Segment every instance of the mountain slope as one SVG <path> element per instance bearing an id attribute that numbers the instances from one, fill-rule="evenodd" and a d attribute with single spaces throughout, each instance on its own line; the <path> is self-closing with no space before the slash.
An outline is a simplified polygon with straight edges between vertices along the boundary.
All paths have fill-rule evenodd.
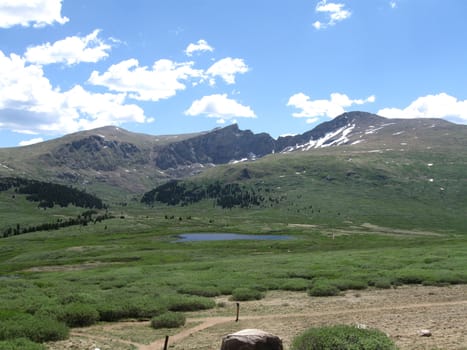
<path id="1" fill-rule="evenodd" d="M 259 159 L 275 153 L 300 154 L 304 152 L 323 152 L 344 154 L 350 152 L 403 152 L 419 150 L 434 152 L 465 152 L 467 145 L 467 126 L 459 125 L 436 119 L 415 119 L 411 120 L 389 119 L 365 112 L 349 112 L 300 135 L 281 137 L 276 140 L 266 133 L 255 134 L 248 130 L 241 130 L 235 125 L 200 133 L 166 136 L 156 136 L 134 133 L 112 126 L 75 133 L 53 140 L 34 145 L 23 147 L 0 149 L 0 176 L 17 176 L 63 183 L 87 188 L 102 196 L 121 195 L 122 190 L 127 193 L 141 193 L 170 179 L 192 176 L 216 165 Z"/>

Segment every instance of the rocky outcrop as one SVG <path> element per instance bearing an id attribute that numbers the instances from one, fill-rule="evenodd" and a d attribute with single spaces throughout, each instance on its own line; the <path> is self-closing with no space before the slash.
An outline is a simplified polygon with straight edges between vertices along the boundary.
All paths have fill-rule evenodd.
<path id="1" fill-rule="evenodd" d="M 174 168 L 198 163 L 203 164 L 224 164 L 234 160 L 258 158 L 273 152 L 275 145 L 275 141 L 269 134 L 265 133 L 255 134 L 249 130 L 240 130 L 236 124 L 220 129 L 216 129 L 211 132 L 195 137 L 171 144 L 157 150 L 158 157 L 155 160 L 156 166 L 162 169 Z"/>
<path id="2" fill-rule="evenodd" d="M 279 337 L 267 332 L 257 329 L 246 329 L 241 331 L 225 336 L 222 341 L 221 350 L 283 350 L 282 340 Z"/>

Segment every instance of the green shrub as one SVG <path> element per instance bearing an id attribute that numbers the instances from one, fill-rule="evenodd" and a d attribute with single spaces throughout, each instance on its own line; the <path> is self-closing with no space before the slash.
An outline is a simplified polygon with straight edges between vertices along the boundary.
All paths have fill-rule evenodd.
<path id="1" fill-rule="evenodd" d="M 191 285 L 187 286 L 183 286 L 178 289 L 177 292 L 182 294 L 186 294 L 198 296 L 209 297 L 213 297 L 221 295 L 221 292 L 219 288 L 211 286 L 200 286 Z"/>
<path id="2" fill-rule="evenodd" d="M 333 326 L 318 328 L 311 328 L 295 338 L 292 343 L 291 350 L 393 350 L 397 349 L 391 339 L 379 330 L 371 329 L 360 329 L 354 326 L 342 325 Z"/>
<path id="3" fill-rule="evenodd" d="M 145 297 L 135 297 L 130 299 L 122 296 L 114 295 L 112 298 L 102 302 L 96 306 L 97 310 L 99 313 L 101 321 L 107 321 L 111 322 L 131 318 L 141 319 L 142 318 L 150 318 L 161 314 L 162 313 L 167 311 L 167 307 L 162 301 L 157 298 Z"/>
<path id="4" fill-rule="evenodd" d="M 248 288 L 237 288 L 232 291 L 232 297 L 231 299 L 235 301 L 243 301 L 254 300 L 258 300 L 263 298 L 263 293 L 257 290 Z"/>
<path id="5" fill-rule="evenodd" d="M 123 319 L 128 318 L 132 318 L 128 310 L 125 305 L 118 304 L 111 301 L 101 303 L 97 306 L 97 310 L 101 321 L 114 322 Z"/>
<path id="6" fill-rule="evenodd" d="M 18 338 L 26 338 L 32 341 L 40 343 L 48 341 L 54 341 L 66 339 L 68 335 L 68 327 L 63 323 L 51 318 L 34 316 L 29 314 L 16 313 L 9 316 L 3 315 L 2 320 L 0 323 L 0 340 L 8 340 Z"/>
<path id="7" fill-rule="evenodd" d="M 332 284 L 342 291 L 347 290 L 353 289 L 354 290 L 362 290 L 367 288 L 368 287 L 368 283 L 360 280 L 348 279 L 337 279 L 332 281 Z"/>
<path id="8" fill-rule="evenodd" d="M 62 312 L 59 317 L 58 320 L 66 323 L 69 327 L 82 327 L 91 325 L 95 323 L 99 320 L 99 314 L 97 310 L 92 306 L 84 304 L 78 303 L 72 303 L 62 307 Z"/>
<path id="9" fill-rule="evenodd" d="M 170 311 L 165 313 L 158 316 L 153 317 L 151 320 L 151 326 L 156 329 L 165 328 L 177 328 L 182 326 L 185 324 L 186 320 L 185 316 L 183 314 L 175 312 L 170 312 Z"/>
<path id="10" fill-rule="evenodd" d="M 280 284 L 280 289 L 288 291 L 305 291 L 309 288 L 310 284 L 310 281 L 306 279 L 298 278 L 293 278 L 286 280 L 281 286 Z"/>
<path id="11" fill-rule="evenodd" d="M 5 350 L 46 350 L 46 347 L 40 344 L 36 343 L 24 338 L 18 338 L 12 340 L 0 341 L 0 349 Z"/>
<path id="12" fill-rule="evenodd" d="M 318 282 L 313 284 L 312 288 L 308 289 L 308 294 L 311 296 L 319 296 L 317 297 L 326 296 L 334 296 L 339 294 L 339 290 L 336 286 L 325 281 L 320 281 Z"/>
<path id="13" fill-rule="evenodd" d="M 386 278 L 379 278 L 374 281 L 374 285 L 376 288 L 383 289 L 387 289 L 391 288 L 391 284 L 392 285 L 390 280 Z"/>
<path id="14" fill-rule="evenodd" d="M 216 307 L 215 302 L 211 299 L 203 297 L 193 296 L 186 296 L 179 295 L 171 297 L 165 299 L 166 304 L 167 304 L 166 308 L 170 311 L 193 311 L 210 309 Z"/>

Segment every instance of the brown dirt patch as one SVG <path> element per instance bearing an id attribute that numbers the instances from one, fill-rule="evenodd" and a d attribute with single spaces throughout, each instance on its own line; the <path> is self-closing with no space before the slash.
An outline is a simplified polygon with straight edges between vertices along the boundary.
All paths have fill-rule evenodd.
<path id="1" fill-rule="evenodd" d="M 240 322 L 235 322 L 236 305 L 225 297 L 217 299 L 226 306 L 203 312 L 188 314 L 189 324 L 184 328 L 171 335 L 169 340 L 170 348 L 174 350 L 201 349 L 210 350 L 219 349 L 222 337 L 227 334 L 246 328 L 259 328 L 282 337 L 286 349 L 288 349 L 293 338 L 309 327 L 336 324 L 360 324 L 379 329 L 388 334 L 402 350 L 442 349 L 451 350 L 467 349 L 467 285 L 446 287 L 429 287 L 415 286 L 384 290 L 349 291 L 339 296 L 323 298 L 313 298 L 304 293 L 297 293 L 277 291 L 269 292 L 264 300 L 240 303 Z M 119 339 L 114 331 L 119 323 L 106 326 L 99 325 L 79 330 L 79 335 L 75 331 L 67 341 L 49 344 L 49 349 L 66 350 L 76 349 L 127 350 L 131 349 L 148 350 L 159 350 L 163 348 L 164 337 L 161 332 L 151 331 L 148 322 L 124 323 L 126 333 L 141 333 L 143 328 L 149 335 L 145 344 L 123 337 Z M 432 337 L 421 337 L 418 332 L 422 329 L 429 329 L 432 333 Z M 72 348 L 73 344 L 82 346 Z"/>
<path id="2" fill-rule="evenodd" d="M 79 264 L 61 265 L 38 266 L 26 269 L 23 271 L 30 272 L 51 272 L 70 271 L 74 271 L 91 269 L 99 267 L 106 266 L 114 265 L 117 263 L 107 263 L 96 261 L 97 262 L 92 262 Z"/>

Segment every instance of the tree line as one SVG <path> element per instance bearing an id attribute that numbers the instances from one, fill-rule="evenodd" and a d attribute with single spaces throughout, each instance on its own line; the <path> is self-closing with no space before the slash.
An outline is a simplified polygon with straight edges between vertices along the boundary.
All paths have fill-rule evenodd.
<path id="1" fill-rule="evenodd" d="M 164 203 L 170 205 L 181 205 L 183 206 L 195 203 L 205 199 L 215 199 L 215 204 L 223 208 L 229 208 L 238 207 L 245 208 L 253 206 L 259 206 L 265 199 L 261 193 L 250 187 L 236 183 L 222 183 L 218 181 L 206 184 L 199 184 L 191 182 L 184 182 L 177 180 L 173 180 L 159 186 L 143 195 L 141 202 L 148 205 L 152 205 L 156 202 Z"/>
<path id="2" fill-rule="evenodd" d="M 66 227 L 79 225 L 86 226 L 90 223 L 94 223 L 95 224 L 104 220 L 111 219 L 115 217 L 107 212 L 103 214 L 98 214 L 98 212 L 94 210 L 89 210 L 82 213 L 75 217 L 66 219 L 62 219 L 60 218 L 55 222 L 44 223 L 35 225 L 31 225 L 23 227 L 19 223 L 12 227 L 9 227 L 3 230 L 1 237 L 5 238 L 7 237 L 19 235 L 33 232 L 42 231 L 57 230 Z"/>
<path id="3" fill-rule="evenodd" d="M 5 191 L 14 188 L 16 193 L 26 195 L 27 200 L 35 202 L 39 202 L 38 206 L 42 208 L 50 208 L 56 205 L 63 207 L 70 205 L 74 205 L 78 207 L 89 208 L 102 209 L 106 207 L 101 199 L 82 190 L 67 186 L 53 183 L 14 177 L 16 178 L 0 178 L 0 191 Z"/>

